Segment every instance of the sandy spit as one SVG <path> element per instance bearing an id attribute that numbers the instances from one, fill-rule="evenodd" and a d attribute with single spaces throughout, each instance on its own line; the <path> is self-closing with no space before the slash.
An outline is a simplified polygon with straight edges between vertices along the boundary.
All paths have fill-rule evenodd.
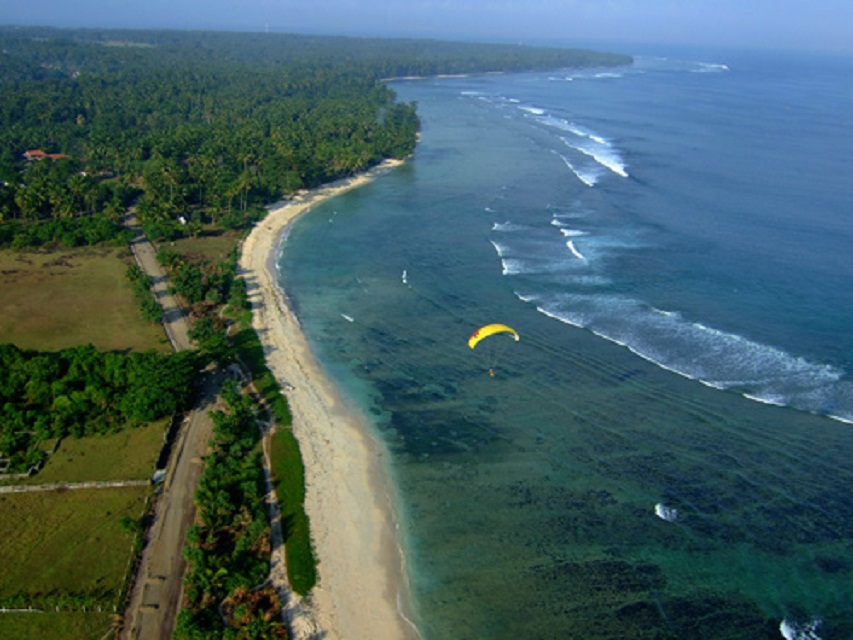
<path id="1" fill-rule="evenodd" d="M 239 267 L 248 289 L 256 329 L 265 352 L 267 364 L 285 390 L 294 419 L 294 432 L 300 444 L 306 470 L 306 510 L 310 519 L 314 546 L 319 562 L 319 585 L 303 600 L 296 597 L 286 607 L 294 636 L 300 640 L 339 640 L 371 638 L 386 640 L 419 638 L 407 615 L 409 597 L 393 507 L 393 494 L 382 460 L 382 446 L 370 434 L 362 416 L 348 407 L 336 388 L 323 373 L 302 332 L 299 322 L 276 283 L 275 253 L 289 224 L 318 203 L 360 186 L 401 163 L 388 160 L 374 170 L 301 195 L 281 205 L 275 205 L 244 241 Z"/>

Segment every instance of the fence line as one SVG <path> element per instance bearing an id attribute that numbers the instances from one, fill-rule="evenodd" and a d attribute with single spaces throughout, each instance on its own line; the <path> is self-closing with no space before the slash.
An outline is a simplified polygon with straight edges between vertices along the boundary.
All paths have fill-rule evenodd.
<path id="1" fill-rule="evenodd" d="M 145 486 L 150 484 L 150 480 L 126 480 L 122 481 L 91 481 L 72 483 L 67 483 L 61 482 L 36 485 L 14 485 L 0 486 L 0 494 L 19 493 L 61 490 L 89 489 L 96 488 L 115 488 L 137 486 Z"/>

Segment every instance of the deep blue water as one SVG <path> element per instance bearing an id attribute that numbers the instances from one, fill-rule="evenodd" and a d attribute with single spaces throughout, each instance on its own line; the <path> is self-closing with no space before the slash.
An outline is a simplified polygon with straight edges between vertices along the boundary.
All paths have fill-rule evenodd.
<path id="1" fill-rule="evenodd" d="M 391 452 L 417 621 L 426 638 L 853 638 L 853 379 L 853 59 L 726 52 L 639 57 L 631 68 L 428 80 L 395 84 L 402 100 L 418 100 L 424 134 L 413 161 L 357 191 L 329 202 L 295 224 L 284 251 L 285 287 L 319 354 L 343 389 L 370 415 Z M 480 324 L 509 323 L 522 335 L 518 343 L 496 336 L 470 351 L 466 339 Z"/>

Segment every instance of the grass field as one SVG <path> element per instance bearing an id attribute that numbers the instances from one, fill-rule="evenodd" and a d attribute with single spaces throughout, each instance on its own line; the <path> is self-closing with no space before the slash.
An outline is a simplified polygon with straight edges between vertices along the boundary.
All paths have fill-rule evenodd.
<path id="1" fill-rule="evenodd" d="M 193 260 L 205 260 L 216 263 L 227 258 L 229 253 L 238 243 L 238 237 L 236 232 L 212 232 L 203 234 L 196 238 L 185 238 L 161 245 L 167 249 L 187 256 Z"/>
<path id="2" fill-rule="evenodd" d="M 23 494 L 0 494 L 0 574 L 0 598 L 8 598 L 23 590 L 32 595 L 45 595 L 53 593 L 88 594 L 110 594 L 110 604 L 114 604 L 123 583 L 135 534 L 123 530 L 119 523 L 126 515 L 136 519 L 141 518 L 150 486 L 124 488 L 54 491 Z"/>
<path id="3" fill-rule="evenodd" d="M 168 427 L 168 418 L 142 427 L 124 429 L 119 433 L 104 435 L 95 435 L 80 439 L 66 438 L 62 440 L 57 451 L 51 454 L 41 471 L 24 481 L 16 481 L 21 484 L 38 484 L 58 482 L 82 482 L 87 481 L 148 479 L 153 473 L 156 460 L 163 445 L 165 433 Z"/>
<path id="4" fill-rule="evenodd" d="M 60 639 L 65 640 L 100 640 L 111 627 L 114 614 L 102 612 L 51 612 L 40 613 L 14 613 L 0 614 L 0 637 L 4 640 Z"/>
<path id="5" fill-rule="evenodd" d="M 164 353 L 172 351 L 161 326 L 144 321 L 126 281 L 125 272 L 132 259 L 127 248 L 87 248 L 46 252 L 17 252 L 9 250 L 0 251 L 0 298 L 3 302 L 3 312 L 0 316 L 0 341 L 13 343 L 20 347 L 42 350 L 55 350 L 90 343 L 102 350 L 129 350 L 142 351 L 152 348 Z"/>

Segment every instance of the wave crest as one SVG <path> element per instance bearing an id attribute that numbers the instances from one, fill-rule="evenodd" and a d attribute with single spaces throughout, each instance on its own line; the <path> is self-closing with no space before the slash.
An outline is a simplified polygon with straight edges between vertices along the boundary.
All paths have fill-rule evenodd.
<path id="1" fill-rule="evenodd" d="M 817 629 L 823 622 L 818 619 L 805 623 L 798 623 L 789 621 L 785 618 L 780 625 L 780 632 L 785 640 L 822 640 L 817 634 Z"/>
<path id="2" fill-rule="evenodd" d="M 675 522 L 678 518 L 679 514 L 677 509 L 665 506 L 663 503 L 657 503 L 654 510 L 657 517 L 668 522 Z"/>
<path id="3" fill-rule="evenodd" d="M 541 313 L 570 325 L 586 328 L 601 337 L 627 348 L 637 355 L 663 368 L 720 390 L 733 390 L 750 399 L 770 404 L 786 405 L 847 421 L 853 421 L 849 408 L 853 405 L 853 383 L 845 379 L 842 371 L 830 365 L 814 363 L 769 345 L 752 341 L 745 337 L 686 320 L 677 312 L 663 313 L 636 300 L 611 295 L 555 294 L 538 299 L 537 308 Z"/>

